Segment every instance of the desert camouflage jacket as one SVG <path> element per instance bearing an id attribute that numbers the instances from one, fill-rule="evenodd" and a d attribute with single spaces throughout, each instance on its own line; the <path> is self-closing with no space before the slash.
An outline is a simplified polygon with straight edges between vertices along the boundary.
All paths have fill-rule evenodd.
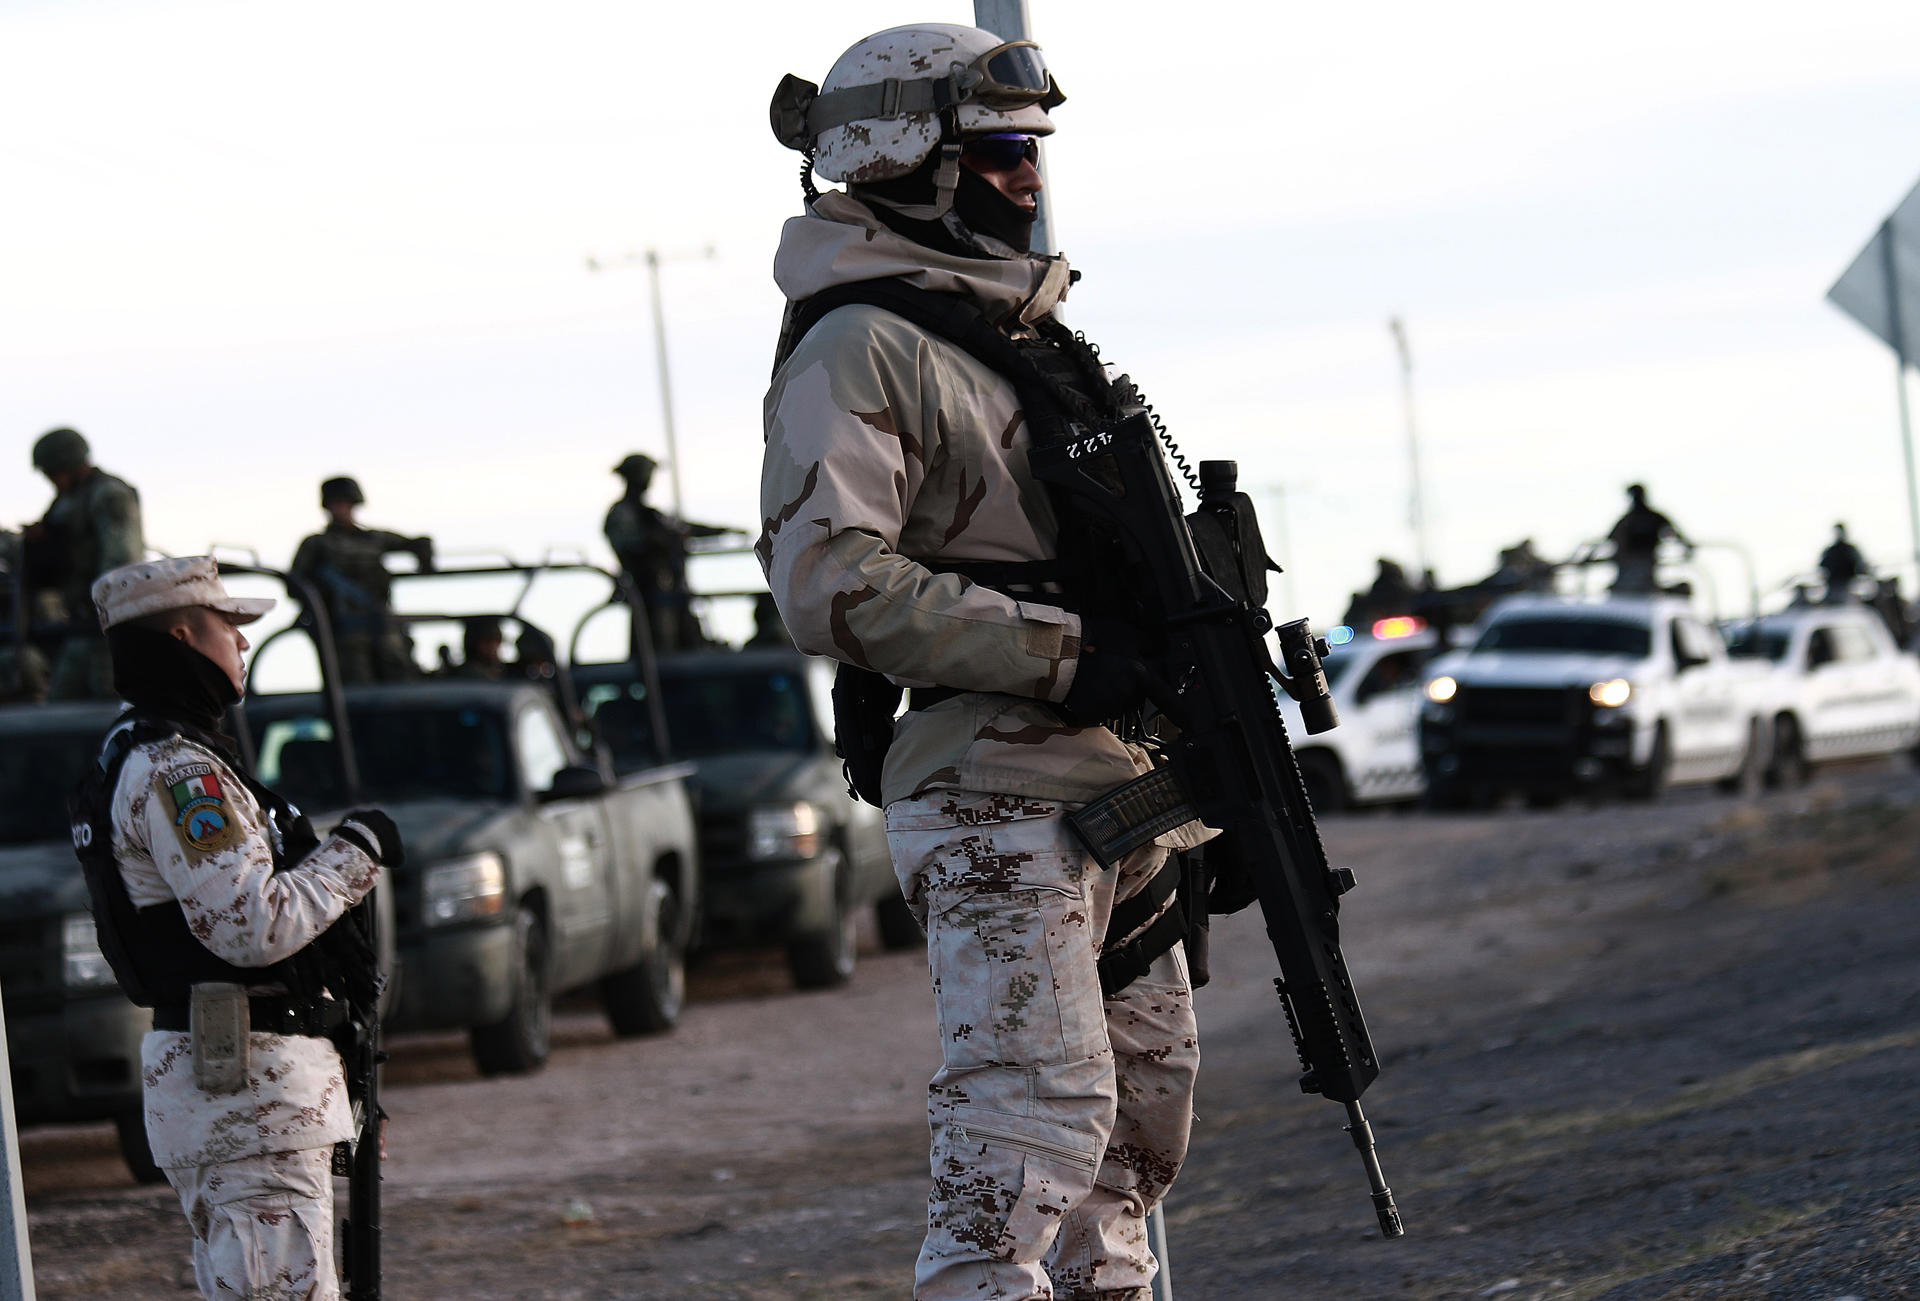
<path id="1" fill-rule="evenodd" d="M 177 735 L 134 747 L 123 766 L 113 799 L 113 851 L 132 903 L 138 907 L 179 899 L 192 932 L 212 953 L 238 966 L 264 966 L 290 956 L 308 944 L 375 885 L 378 868 L 373 859 L 346 839 L 333 837 L 293 866 L 274 872 L 269 821 L 249 791 L 216 754 Z M 233 1095 L 209 1095 L 195 1085 L 189 1035 L 155 1030 L 143 1039 L 142 1064 L 147 1130 L 155 1161 L 162 1166 L 202 1165 L 270 1152 L 325 1146 L 350 1136 L 352 1124 L 342 1062 L 332 1043 L 323 1038 L 252 1033 L 248 1087 Z"/>
<path id="2" fill-rule="evenodd" d="M 1071 686 L 1079 648 L 1080 619 L 1054 606 L 1010 597 L 930 568 L 926 562 L 1047 560 L 1055 557 L 1057 524 L 1048 497 L 1027 469 L 1028 432 L 1012 385 L 955 346 L 879 308 L 856 304 L 831 311 L 800 342 L 777 372 L 765 402 L 766 444 L 761 493 L 763 526 L 756 550 L 783 618 L 799 648 L 879 671 L 902 685 L 954 687 L 967 693 L 904 717 L 888 755 L 882 789 L 887 803 L 941 787 L 1083 802 L 1148 769 L 1145 755 L 1104 728 L 1071 728 L 1042 702 L 1062 700 Z M 835 192 L 786 224 L 775 263 L 775 279 L 791 302 L 848 282 L 894 276 L 924 289 L 968 294 L 1011 330 L 1045 316 L 1063 296 L 1068 277 L 1063 259 L 995 260 L 951 257 L 892 234 L 862 204 Z"/>

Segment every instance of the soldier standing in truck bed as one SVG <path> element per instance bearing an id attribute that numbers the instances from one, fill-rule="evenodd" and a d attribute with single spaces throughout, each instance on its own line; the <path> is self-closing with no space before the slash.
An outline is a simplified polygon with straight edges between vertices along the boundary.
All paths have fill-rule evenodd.
<path id="1" fill-rule="evenodd" d="M 129 483 L 92 465 L 89 442 L 74 429 L 62 428 L 47 432 L 33 446 L 32 463 L 56 489 L 56 496 L 42 520 L 26 529 L 23 540 L 24 580 L 41 590 L 35 593 L 36 615 L 65 622 L 67 630 L 52 667 L 49 695 L 54 699 L 112 698 L 112 666 L 93 615 L 89 588 L 96 578 L 107 570 L 142 559 L 145 552 L 139 494 Z"/>
<path id="2" fill-rule="evenodd" d="M 409 679 L 418 675 L 405 632 L 393 624 L 390 608 L 391 576 L 382 558 L 393 551 L 413 554 L 421 571 L 433 569 L 433 546 L 430 537 L 411 537 L 361 526 L 353 516 L 365 499 L 356 479 L 336 476 L 321 484 L 321 505 L 330 518 L 325 530 L 301 541 L 289 573 L 317 590 L 331 626 L 341 681 L 348 684 Z"/>

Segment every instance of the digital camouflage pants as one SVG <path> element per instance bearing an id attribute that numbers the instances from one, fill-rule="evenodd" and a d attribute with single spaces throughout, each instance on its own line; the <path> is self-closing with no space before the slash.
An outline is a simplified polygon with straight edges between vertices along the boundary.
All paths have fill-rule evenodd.
<path id="1" fill-rule="evenodd" d="M 164 1172 L 181 1199 L 192 1230 L 194 1271 L 201 1296 L 211 1301 L 337 1301 L 340 1296 L 333 1252 L 331 1146 L 255 1156 L 205 1166 L 170 1168 Z"/>
<path id="2" fill-rule="evenodd" d="M 1154 1268 L 1144 1218 L 1171 1185 L 1187 1149 L 1198 1050 L 1184 954 L 1177 947 L 1113 998 L 1102 998 L 1096 956 L 1114 902 L 1137 891 L 1164 860 L 1166 850 L 1147 845 L 1107 872 L 1078 845 L 1063 818 L 1070 806 L 1018 797 L 947 791 L 889 805 L 887 825 L 893 859 L 905 896 L 926 927 L 944 1063 L 929 1085 L 932 1184 L 927 1233 L 916 1270 L 915 1301 L 1147 1300 Z"/>

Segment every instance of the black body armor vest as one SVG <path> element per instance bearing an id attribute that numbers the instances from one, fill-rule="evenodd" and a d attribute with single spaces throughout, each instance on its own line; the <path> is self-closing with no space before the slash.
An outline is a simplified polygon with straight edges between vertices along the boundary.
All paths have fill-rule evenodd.
<path id="1" fill-rule="evenodd" d="M 186 1004 L 196 983 L 283 984 L 295 1009 L 317 1010 L 323 988 L 354 998 L 374 997 L 375 964 L 370 948 L 344 915 L 315 941 L 288 959 L 262 967 L 239 967 L 220 958 L 194 937 L 178 900 L 135 908 L 113 853 L 113 799 L 121 772 L 134 747 L 180 735 L 213 752 L 253 795 L 267 817 L 274 871 L 307 856 L 320 843 L 308 820 L 284 800 L 248 775 L 219 736 L 185 724 L 135 710 L 123 715 L 109 731 L 97 762 L 88 769 L 68 801 L 74 846 L 87 883 L 99 945 L 123 990 L 137 1006 L 175 1009 Z"/>

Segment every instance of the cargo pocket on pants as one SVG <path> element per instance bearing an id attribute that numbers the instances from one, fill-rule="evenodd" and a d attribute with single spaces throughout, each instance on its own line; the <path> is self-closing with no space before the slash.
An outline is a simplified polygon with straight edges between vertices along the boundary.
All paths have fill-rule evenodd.
<path id="1" fill-rule="evenodd" d="M 934 981 L 944 1060 L 949 1070 L 999 1066 L 1023 1068 L 1083 1060 L 1103 1053 L 1106 1047 L 1104 1014 L 1084 893 L 1050 886 L 969 893 L 929 917 L 929 962 Z"/>
<path id="2" fill-rule="evenodd" d="M 1092 1186 L 1103 1146 L 1102 1140 L 1053 1122 L 960 1103 L 950 1109 L 942 1127 L 945 1151 L 935 1154 L 935 1201 L 934 1217 L 955 1239 L 997 1259 L 1030 1264 L 1044 1257 L 1067 1211 L 1084 1199 Z"/>

